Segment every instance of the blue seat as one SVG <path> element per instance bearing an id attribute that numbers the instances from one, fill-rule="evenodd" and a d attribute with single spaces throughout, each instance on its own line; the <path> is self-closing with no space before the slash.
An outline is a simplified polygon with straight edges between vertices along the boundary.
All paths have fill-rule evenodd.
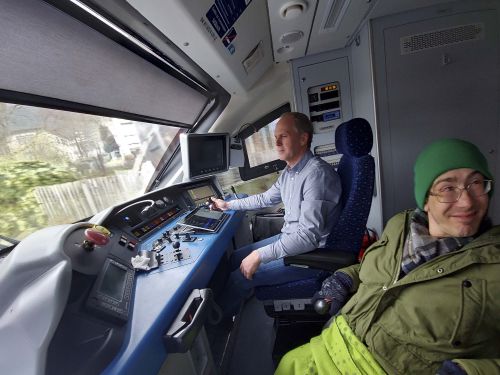
<path id="1" fill-rule="evenodd" d="M 314 293 L 320 289 L 322 281 L 335 270 L 355 263 L 362 244 L 362 240 L 366 230 L 366 225 L 371 206 L 374 186 L 375 167 L 373 157 L 369 154 L 373 145 L 373 136 L 370 124 L 362 118 L 355 118 L 341 124 L 335 131 L 335 145 L 338 153 L 342 155 L 338 165 L 337 171 L 341 179 L 342 187 L 341 203 L 343 208 L 337 222 L 332 228 L 325 248 L 315 250 L 311 252 L 285 258 L 285 264 L 292 266 L 296 265 L 316 268 L 324 271 L 317 277 L 271 286 L 262 286 L 255 289 L 256 298 L 263 301 L 268 314 L 275 317 L 285 314 L 301 313 L 303 309 L 312 310 L 311 306 L 304 306 L 304 301 L 310 300 Z"/>

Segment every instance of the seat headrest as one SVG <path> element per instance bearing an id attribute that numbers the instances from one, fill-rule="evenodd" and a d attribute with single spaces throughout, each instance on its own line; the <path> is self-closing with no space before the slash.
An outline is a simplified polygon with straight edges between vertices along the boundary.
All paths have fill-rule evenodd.
<path id="1" fill-rule="evenodd" d="M 335 135 L 335 143 L 338 153 L 354 157 L 359 157 L 367 154 L 371 151 L 373 144 L 373 133 L 370 125 L 364 118 L 355 118 L 341 124 L 336 130 Z"/>

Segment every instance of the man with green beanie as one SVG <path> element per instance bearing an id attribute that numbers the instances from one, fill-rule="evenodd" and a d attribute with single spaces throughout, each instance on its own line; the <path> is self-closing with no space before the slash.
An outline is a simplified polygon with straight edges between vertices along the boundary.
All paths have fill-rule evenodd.
<path id="1" fill-rule="evenodd" d="M 493 189 L 493 179 L 484 156 L 474 144 L 458 139 L 444 139 L 431 144 L 420 153 L 414 167 L 416 209 L 403 212 L 390 219 L 380 239 L 366 251 L 360 264 L 338 270 L 324 282 L 319 295 L 336 307 L 331 313 L 336 314 L 329 327 L 308 343 L 286 354 L 279 365 L 276 374 L 449 374 L 457 375 L 500 374 L 500 226 L 492 227 L 487 217 L 489 202 Z"/>

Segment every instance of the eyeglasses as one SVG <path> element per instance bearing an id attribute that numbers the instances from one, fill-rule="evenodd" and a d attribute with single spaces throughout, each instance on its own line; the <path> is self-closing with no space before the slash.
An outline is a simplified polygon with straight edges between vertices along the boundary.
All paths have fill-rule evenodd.
<path id="1" fill-rule="evenodd" d="M 441 188 L 435 193 L 429 191 L 429 195 L 436 196 L 438 201 L 441 203 L 452 203 L 457 202 L 460 198 L 464 190 L 467 190 L 468 194 L 473 197 L 477 197 L 485 195 L 490 192 L 493 186 L 493 180 L 475 180 L 467 185 L 463 188 L 456 186 L 448 185 Z"/>

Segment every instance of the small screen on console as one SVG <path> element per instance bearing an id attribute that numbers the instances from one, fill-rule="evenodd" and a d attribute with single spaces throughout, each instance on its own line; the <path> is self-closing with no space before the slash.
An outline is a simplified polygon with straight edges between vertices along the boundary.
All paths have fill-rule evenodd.
<path id="1" fill-rule="evenodd" d="M 207 186 L 203 186 L 188 190 L 188 193 L 190 197 L 194 202 L 196 206 L 198 206 L 207 202 L 209 198 L 217 195 L 215 191 L 213 189 L 211 185 L 205 185 Z"/>
<path id="2" fill-rule="evenodd" d="M 217 232 L 225 220 L 229 215 L 220 211 L 212 211 L 208 209 L 203 207 L 199 207 L 186 216 L 181 222 L 183 225 L 204 231 Z"/>
<path id="3" fill-rule="evenodd" d="M 104 275 L 102 282 L 99 288 L 98 292 L 120 302 L 123 298 L 127 273 L 126 269 L 124 269 L 112 263 L 109 263 Z"/>
<path id="4" fill-rule="evenodd" d="M 195 215 L 202 218 L 212 219 L 219 220 L 223 215 L 223 213 L 219 211 L 214 211 L 203 209 L 201 209 L 197 211 Z"/>

